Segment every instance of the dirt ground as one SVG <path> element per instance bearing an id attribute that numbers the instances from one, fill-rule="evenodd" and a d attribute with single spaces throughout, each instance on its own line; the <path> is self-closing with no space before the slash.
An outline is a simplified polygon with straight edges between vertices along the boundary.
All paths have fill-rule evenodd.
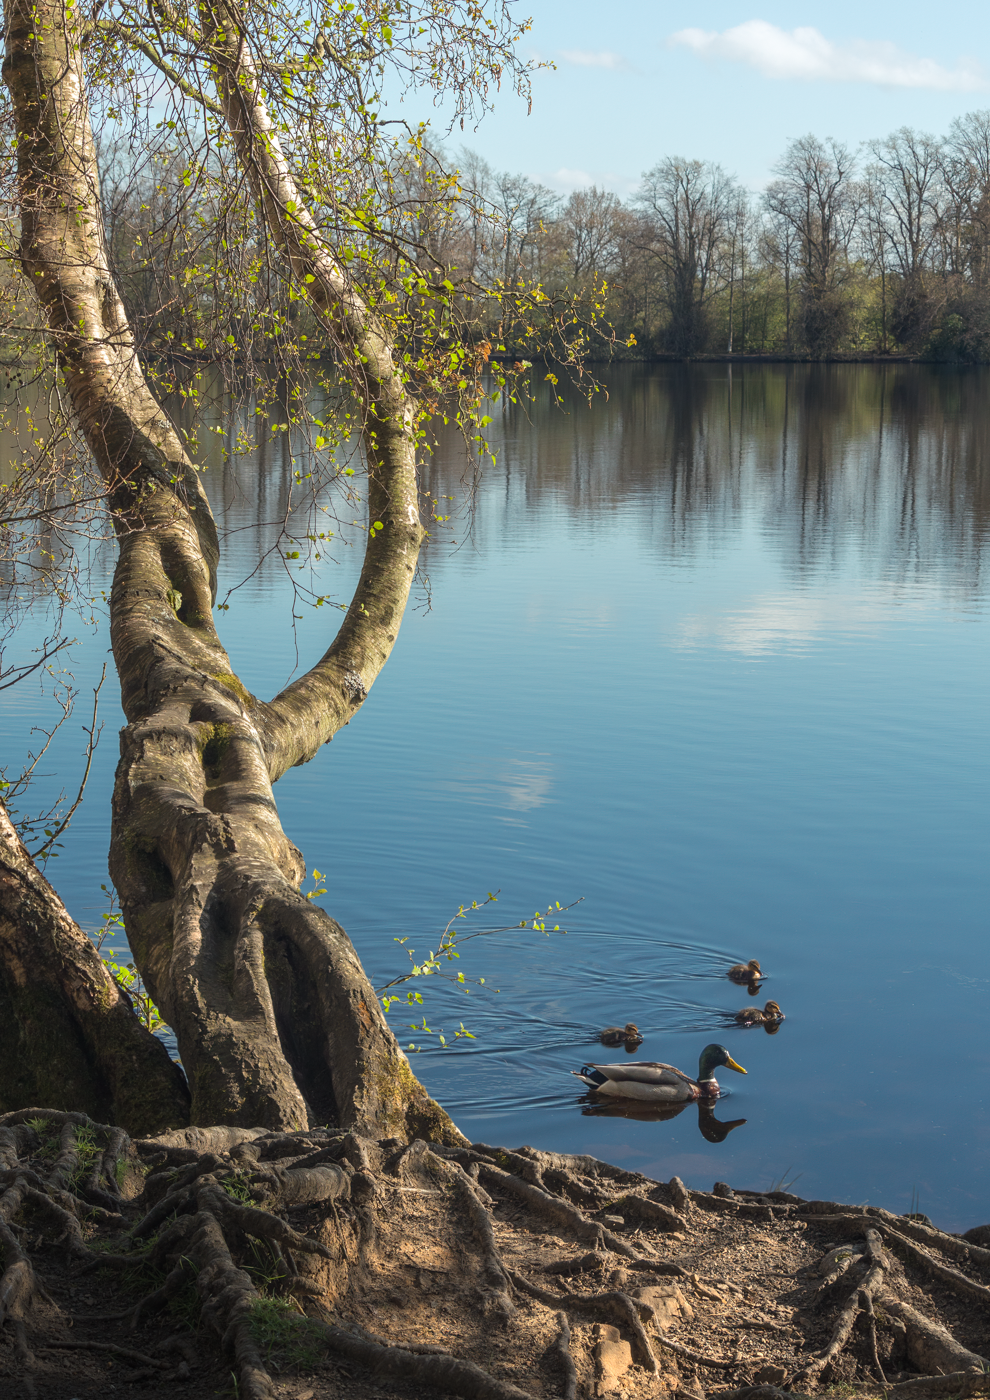
<path id="1" fill-rule="evenodd" d="M 586 1158 L 534 1152 L 379 1143 L 327 1131 L 205 1154 L 178 1147 L 127 1144 L 116 1210 L 79 1209 L 79 1230 L 66 1226 L 67 1199 L 49 1182 L 7 1214 L 0 1196 L 5 1268 L 0 1285 L 0 1396 L 6 1400 L 78 1400 L 95 1395 L 156 1400 L 275 1396 L 303 1400 L 423 1399 L 440 1393 L 508 1400 L 598 1397 L 693 1400 L 721 1393 L 863 1396 L 968 1395 L 986 1392 L 990 1359 L 990 1254 L 978 1230 L 966 1238 L 945 1235 L 914 1217 L 773 1193 L 687 1191 L 679 1181 L 660 1182 Z M 8 1154 L 1 1180 L 44 1181 L 55 1151 L 37 1125 L 35 1144 L 22 1127 L 16 1164 Z M 202 1237 L 215 1215 L 233 1266 L 210 1279 Z M 14 1264 L 18 1248 L 33 1270 L 35 1286 L 26 1294 Z M 272 1236 L 262 1218 L 280 1222 Z"/>

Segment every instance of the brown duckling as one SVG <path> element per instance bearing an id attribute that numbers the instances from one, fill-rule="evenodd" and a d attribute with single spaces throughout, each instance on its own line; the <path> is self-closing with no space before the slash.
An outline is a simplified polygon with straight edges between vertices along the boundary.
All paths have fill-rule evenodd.
<path id="1" fill-rule="evenodd" d="M 642 1044 L 643 1038 L 636 1025 L 628 1022 L 625 1027 L 607 1027 L 599 1033 L 598 1039 L 601 1044 L 612 1047 L 625 1046 L 629 1048 L 635 1048 Z"/>
<path id="2" fill-rule="evenodd" d="M 781 1022 L 785 1017 L 776 1001 L 769 1000 L 763 1008 L 753 1006 L 745 1007 L 735 1014 L 735 1020 L 742 1025 L 751 1025 Z"/>
<path id="3" fill-rule="evenodd" d="M 733 981 L 739 983 L 758 983 L 763 976 L 759 962 L 754 959 L 747 964 L 739 963 L 730 968 L 727 975 Z"/>

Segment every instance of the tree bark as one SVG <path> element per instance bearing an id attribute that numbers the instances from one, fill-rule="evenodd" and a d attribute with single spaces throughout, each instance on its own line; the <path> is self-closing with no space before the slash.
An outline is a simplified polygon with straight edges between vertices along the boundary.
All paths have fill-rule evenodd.
<path id="1" fill-rule="evenodd" d="M 111 633 L 126 718 L 115 785 L 110 863 L 136 963 L 176 1037 L 191 1089 L 191 1121 L 293 1129 L 319 1121 L 399 1136 L 460 1137 L 450 1120 L 414 1079 L 344 931 L 297 889 L 306 866 L 280 825 L 270 785 L 287 767 L 310 758 L 358 710 L 395 641 L 421 542 L 410 403 L 400 386 L 387 342 L 364 310 L 317 235 L 275 200 L 263 204 L 266 221 L 286 229 L 280 244 L 295 264 L 305 237 L 327 311 L 367 355 L 365 410 L 372 518 L 384 527 L 370 536 L 362 575 L 339 635 L 315 668 L 267 705 L 250 694 L 237 678 L 212 622 L 218 537 L 199 475 L 146 383 L 105 252 L 93 140 L 88 118 L 77 12 L 60 0 L 7 0 L 5 76 L 15 113 L 24 272 L 38 291 L 75 412 L 108 490 L 120 551 L 111 594 Z M 250 153 L 274 148 L 257 126 L 265 112 L 246 103 L 234 135 L 260 199 L 267 190 Z"/>
<path id="2" fill-rule="evenodd" d="M 155 1134 L 188 1122 L 189 1096 L 185 1078 L 160 1041 L 144 1028 L 83 930 L 73 921 L 48 881 L 37 869 L 0 802 L 0 1066 L 0 1114 L 25 1107 L 42 1106 L 84 1112 L 100 1121 L 117 1123 L 134 1136 Z"/>

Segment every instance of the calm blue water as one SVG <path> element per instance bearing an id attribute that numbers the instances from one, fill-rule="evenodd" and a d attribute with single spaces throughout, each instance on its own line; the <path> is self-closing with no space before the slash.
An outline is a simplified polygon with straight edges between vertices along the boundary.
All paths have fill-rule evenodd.
<path id="1" fill-rule="evenodd" d="M 429 546 L 420 585 L 393 656 L 362 712 L 306 769 L 294 770 L 275 789 L 284 825 L 328 886 L 323 902 L 350 932 L 377 986 L 403 970 L 402 935 L 422 954 L 460 904 L 501 889 L 494 920 L 511 924 L 552 900 L 585 901 L 564 920 L 568 934 L 514 933 L 466 945 L 459 968 L 487 982 L 469 996 L 421 981 L 427 1023 L 450 1037 L 462 1020 L 477 1038 L 441 1049 L 396 1006 L 390 1016 L 422 1079 L 471 1138 L 593 1153 L 655 1175 L 762 1188 L 786 1176 L 800 1194 L 920 1209 L 951 1229 L 990 1220 L 987 1005 L 990 781 L 987 563 L 990 558 L 990 374 L 914 367 L 707 366 L 616 369 L 595 405 L 538 403 L 492 424 L 498 464 L 486 467 L 470 516 L 463 508 L 465 460 L 452 440 L 426 473 L 432 491 L 456 498 L 453 521 Z M 696 1107 L 659 1123 L 596 1114 L 569 1071 L 588 1059 L 622 1057 L 591 1045 L 596 1026 L 633 1019 L 648 1036 L 640 1054 L 694 1070 L 701 1046 L 719 1039 L 750 1074 L 723 1073 L 718 1120 L 747 1120 L 718 1143 L 701 1134 Z M 292 604 L 291 577 L 272 556 L 232 598 L 221 629 L 243 681 L 266 696 L 325 647 L 335 614 Z M 228 541 L 222 589 L 253 569 L 277 518 L 290 464 L 278 450 L 211 470 L 206 482 Z M 104 706 L 107 727 L 87 799 L 51 873 L 77 918 L 94 928 L 101 912 L 117 713 Z M 726 1026 L 719 1014 L 751 1000 L 723 977 L 730 962 L 758 957 L 788 1018 L 777 1036 Z M 13 756 L 39 711 L 36 691 L 0 694 L 5 751 Z M 106 628 L 79 628 L 73 668 L 85 686 L 106 657 Z M 316 583 L 345 599 L 358 554 L 347 533 Z M 72 782 L 81 743 L 78 727 L 56 754 L 61 781 Z M 95 555 L 94 597 L 112 557 Z"/>

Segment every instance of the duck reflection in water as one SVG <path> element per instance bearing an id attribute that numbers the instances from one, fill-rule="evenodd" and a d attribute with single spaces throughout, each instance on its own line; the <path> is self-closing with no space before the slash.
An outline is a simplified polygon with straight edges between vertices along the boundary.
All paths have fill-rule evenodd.
<path id="1" fill-rule="evenodd" d="M 675 1118 L 689 1107 L 690 1101 L 677 1103 L 651 1104 L 626 1100 L 607 1102 L 588 1094 L 580 1099 L 582 1115 L 586 1116 L 605 1117 L 618 1117 L 647 1122 L 660 1122 Z M 717 1119 L 714 1112 L 715 1104 L 710 1100 L 697 1100 L 699 1132 L 711 1143 L 720 1143 L 736 1128 L 746 1123 L 746 1119 L 725 1121 Z"/>

